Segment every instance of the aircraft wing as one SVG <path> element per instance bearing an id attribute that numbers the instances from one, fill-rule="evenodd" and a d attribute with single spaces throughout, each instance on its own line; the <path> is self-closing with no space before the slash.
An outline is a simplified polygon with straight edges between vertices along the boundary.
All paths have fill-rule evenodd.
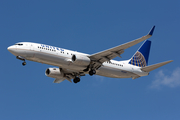
<path id="1" fill-rule="evenodd" d="M 55 83 L 60 83 L 64 81 L 65 80 L 66 80 L 72 83 L 71 79 L 74 79 L 73 75 L 74 76 L 84 76 L 86 75 L 82 72 L 69 70 L 70 69 L 65 69 L 60 67 L 59 70 L 65 74 L 63 77 L 54 78 L 56 79 L 52 82 Z"/>
<path id="2" fill-rule="evenodd" d="M 92 58 L 90 59 L 96 61 L 100 63 L 102 63 L 106 61 L 109 61 L 114 58 L 118 56 L 121 57 L 120 55 L 124 52 L 124 50 L 141 42 L 149 38 L 153 35 L 153 32 L 155 28 L 155 26 L 153 26 L 153 27 L 148 34 L 142 37 L 132 41 L 126 43 L 112 48 L 108 49 L 104 51 L 99 52 L 91 55 L 91 56 L 88 57 Z"/>

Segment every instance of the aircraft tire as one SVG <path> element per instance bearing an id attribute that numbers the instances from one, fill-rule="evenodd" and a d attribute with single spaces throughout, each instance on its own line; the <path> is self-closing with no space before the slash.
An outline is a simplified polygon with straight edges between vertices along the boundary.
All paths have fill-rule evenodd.
<path id="1" fill-rule="evenodd" d="M 80 78 L 78 77 L 77 77 L 73 79 L 73 82 L 76 83 L 80 82 Z"/>
<path id="2" fill-rule="evenodd" d="M 25 66 L 26 64 L 26 62 L 23 62 L 22 65 Z"/>

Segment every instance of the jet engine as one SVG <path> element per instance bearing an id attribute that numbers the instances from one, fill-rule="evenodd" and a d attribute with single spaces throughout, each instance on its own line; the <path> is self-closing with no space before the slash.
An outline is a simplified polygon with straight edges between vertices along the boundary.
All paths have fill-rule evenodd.
<path id="1" fill-rule="evenodd" d="M 64 76 L 64 74 L 62 70 L 61 72 L 59 68 L 48 68 L 47 70 L 46 68 L 45 74 L 46 76 L 54 78 L 63 78 Z"/>
<path id="2" fill-rule="evenodd" d="M 76 54 L 74 54 L 71 59 L 73 60 L 71 61 L 75 64 L 82 66 L 88 66 L 89 65 L 91 60 L 90 59 L 89 57 L 78 54 L 74 55 Z"/>

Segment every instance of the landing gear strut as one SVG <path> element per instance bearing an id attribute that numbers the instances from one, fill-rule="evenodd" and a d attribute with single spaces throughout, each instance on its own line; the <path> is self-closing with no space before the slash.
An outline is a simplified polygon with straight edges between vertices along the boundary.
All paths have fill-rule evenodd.
<path id="1" fill-rule="evenodd" d="M 80 82 L 80 78 L 79 77 L 75 77 L 73 80 L 74 83 L 76 83 Z"/>
<path id="2" fill-rule="evenodd" d="M 89 74 L 91 76 L 97 73 L 96 72 L 95 70 L 91 70 L 90 69 Z"/>

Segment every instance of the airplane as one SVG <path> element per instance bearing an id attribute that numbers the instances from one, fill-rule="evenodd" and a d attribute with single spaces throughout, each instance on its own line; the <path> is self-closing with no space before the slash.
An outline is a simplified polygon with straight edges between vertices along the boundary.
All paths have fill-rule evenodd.
<path id="1" fill-rule="evenodd" d="M 87 74 L 91 75 L 89 76 L 98 75 L 113 78 L 130 78 L 135 79 L 140 77 L 149 75 L 149 72 L 173 61 L 171 60 L 163 62 L 148 66 L 148 61 L 151 43 L 151 40 L 146 40 L 152 36 L 155 28 L 155 26 L 153 26 L 149 33 L 142 37 L 126 43 L 106 50 L 93 54 L 87 54 L 74 51 L 61 48 L 43 44 L 28 42 L 20 42 L 7 48 L 9 52 L 16 56 L 16 58 L 23 61 L 22 65 L 25 66 L 26 64 L 26 60 L 47 64 L 59 67 L 57 68 L 54 67 L 46 69 L 45 74 L 47 76 L 55 79 L 53 83 L 60 83 L 65 80 L 71 81 L 73 78 L 73 82 L 76 83 L 80 82 L 81 76 L 85 76 Z M 121 59 L 121 54 L 124 53 L 124 50 L 141 42 L 144 41 L 144 42 L 141 46 L 129 60 L 117 61 L 112 59 L 119 56 Z"/>

